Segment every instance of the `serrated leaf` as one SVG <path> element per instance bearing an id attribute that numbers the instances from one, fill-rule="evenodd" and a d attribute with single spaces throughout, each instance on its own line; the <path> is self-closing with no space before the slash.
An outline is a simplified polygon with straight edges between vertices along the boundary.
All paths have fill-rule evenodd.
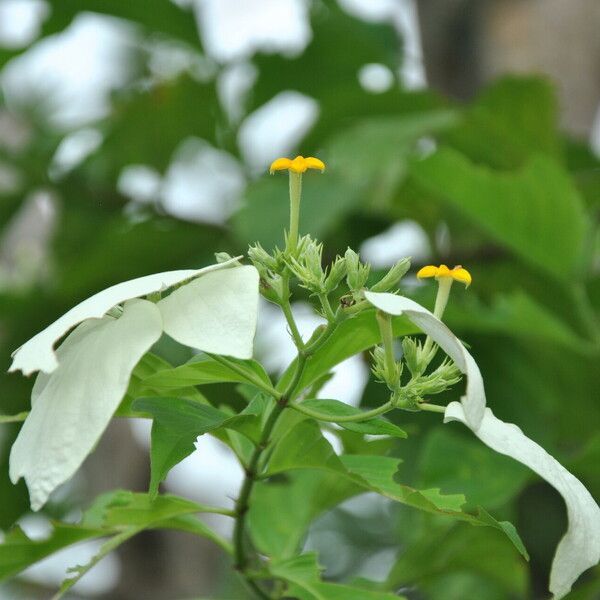
<path id="1" fill-rule="evenodd" d="M 158 398 L 143 398 L 136 400 L 133 404 L 133 410 L 149 415 L 153 418 L 153 423 L 151 435 L 151 480 L 149 490 L 152 495 L 157 495 L 160 482 L 164 480 L 170 469 L 194 451 L 194 443 L 198 436 L 221 427 L 232 427 L 259 418 L 254 415 L 250 414 L 232 416 L 209 405 L 204 405 L 194 401 L 183 398 L 160 397 Z"/>
<path id="2" fill-rule="evenodd" d="M 466 503 L 466 498 L 461 494 L 446 495 L 441 493 L 439 489 L 435 488 L 424 490 L 417 490 L 397 482 L 398 460 L 390 457 L 374 456 L 343 455 L 339 458 L 350 474 L 356 475 L 363 480 L 368 488 L 396 501 L 430 513 L 448 516 L 478 526 L 489 526 L 500 530 L 511 540 L 519 552 L 528 560 L 528 555 L 524 546 L 513 526 L 507 522 L 498 522 L 482 508 L 478 508 L 478 514 L 474 515 L 463 511 L 463 507 Z"/>
<path id="3" fill-rule="evenodd" d="M 111 533 L 99 528 L 91 528 L 59 523 L 54 523 L 52 532 L 46 540 L 32 540 L 18 527 L 9 531 L 0 546 L 0 581 L 13 576 L 42 559 L 62 549 L 79 542 L 105 536 Z"/>
<path id="4" fill-rule="evenodd" d="M 373 591 L 348 585 L 324 582 L 320 578 L 321 567 L 318 566 L 316 553 L 309 553 L 285 560 L 273 561 L 269 566 L 270 573 L 277 578 L 282 579 L 290 584 L 288 588 L 288 594 L 300 600 L 397 600 L 403 597 L 390 593 Z"/>
<path id="5" fill-rule="evenodd" d="M 64 580 L 58 592 L 51 600 L 58 600 L 104 557 L 131 538 L 147 528 L 166 528 L 188 531 L 214 540 L 226 547 L 216 534 L 204 525 L 198 526 L 199 521 L 188 518 L 194 513 L 210 510 L 210 508 L 176 496 L 166 495 L 153 498 L 149 495 L 124 491 L 116 491 L 99 498 L 96 505 L 91 507 L 87 516 L 88 520 L 101 520 L 107 531 L 119 531 L 101 546 L 98 552 L 84 565 L 79 565 L 68 570 L 74 574 Z"/>

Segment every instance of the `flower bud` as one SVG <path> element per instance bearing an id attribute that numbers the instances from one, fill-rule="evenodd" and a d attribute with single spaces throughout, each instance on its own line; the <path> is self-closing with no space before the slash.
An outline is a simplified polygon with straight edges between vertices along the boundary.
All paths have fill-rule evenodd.
<path id="1" fill-rule="evenodd" d="M 410 269 L 410 258 L 403 258 L 395 264 L 381 280 L 371 287 L 371 291 L 378 292 L 385 292 L 397 287 L 399 281 L 406 273 Z"/>
<path id="2" fill-rule="evenodd" d="M 359 255 L 351 249 L 349 247 L 345 254 L 345 258 L 347 269 L 347 281 L 348 285 L 351 290 L 358 290 L 364 287 L 368 278 L 370 270 L 370 265 L 361 263 L 360 260 Z"/>
<path id="3" fill-rule="evenodd" d="M 330 293 L 338 287 L 346 275 L 347 274 L 347 270 L 345 258 L 337 256 L 335 261 L 331 265 L 325 281 L 325 289 L 326 293 Z"/>
<path id="4" fill-rule="evenodd" d="M 267 269 L 275 271 L 277 268 L 277 261 L 268 253 L 264 249 L 259 243 L 255 244 L 256 245 L 248 247 L 248 256 L 258 269 L 259 264 Z"/>

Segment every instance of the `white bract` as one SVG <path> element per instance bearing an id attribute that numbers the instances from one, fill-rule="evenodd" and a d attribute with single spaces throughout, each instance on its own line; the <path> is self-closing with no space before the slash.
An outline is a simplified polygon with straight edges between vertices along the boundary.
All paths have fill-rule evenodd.
<path id="1" fill-rule="evenodd" d="M 564 597 L 582 572 L 598 563 L 600 559 L 600 509 L 583 484 L 540 446 L 523 434 L 520 428 L 513 424 L 504 422 L 496 418 L 491 410 L 487 407 L 480 427 L 473 431 L 482 442 L 497 452 L 511 457 L 527 466 L 559 491 L 566 503 L 569 525 L 566 533 L 557 547 L 551 571 L 549 588 L 557 600 Z M 452 402 L 447 406 L 444 421 L 459 421 L 468 426 L 462 406 L 457 402 Z"/>
<path id="2" fill-rule="evenodd" d="M 483 417 L 486 404 L 486 400 L 482 377 L 476 362 L 460 341 L 446 325 L 425 308 L 412 300 L 407 298 L 388 293 L 365 292 L 365 296 L 369 302 L 379 309 L 389 314 L 398 316 L 403 314 L 423 331 L 429 335 L 452 359 L 460 371 L 467 376 L 467 382 L 466 393 L 461 399 L 469 426 L 478 427 Z"/>
<path id="3" fill-rule="evenodd" d="M 199 270 L 167 272 L 140 278 L 113 286 L 84 301 L 26 343 L 15 353 L 12 370 L 21 369 L 26 373 L 41 369 L 32 391 L 32 408 L 12 448 L 10 458 L 10 478 L 15 483 L 23 476 L 29 489 L 32 509 L 38 510 L 56 487 L 72 476 L 95 446 L 125 394 L 133 368 L 164 332 L 181 342 L 200 350 L 246 359 L 251 357 L 257 317 L 259 274 L 253 266 L 237 266 L 231 261 Z M 157 303 L 135 298 L 191 279 L 191 281 Z M 104 313 L 125 301 L 122 315 L 117 318 Z M 54 343 L 75 325 L 78 325 L 55 352 Z"/>
<path id="4" fill-rule="evenodd" d="M 9 372 L 21 370 L 26 376 L 38 370 L 50 373 L 56 369 L 58 364 L 53 345 L 65 334 L 76 325 L 89 318 L 101 318 L 113 307 L 129 299 L 140 297 L 165 289 L 182 282 L 217 269 L 225 268 L 229 263 L 214 264 L 201 270 L 182 270 L 159 273 L 138 278 L 114 285 L 90 297 L 78 304 L 49 326 L 37 334 L 13 353 L 13 360 Z"/>
<path id="5" fill-rule="evenodd" d="M 475 361 L 450 329 L 426 309 L 410 299 L 387 293 L 376 293 L 366 292 L 365 296 L 376 308 L 393 315 L 405 315 L 436 342 L 451 357 L 458 367 L 467 377 L 467 392 L 460 402 L 452 402 L 446 408 L 444 422 L 459 421 L 469 427 L 482 442 L 497 452 L 509 456 L 527 466 L 556 488 L 565 500 L 568 516 L 568 529 L 557 548 L 552 567 L 549 587 L 556 600 L 564 597 L 582 572 L 600 562 L 600 509 L 584 485 L 542 448 L 526 436 L 516 425 L 503 422 L 495 417 L 491 410 L 487 407 L 482 377 Z"/>

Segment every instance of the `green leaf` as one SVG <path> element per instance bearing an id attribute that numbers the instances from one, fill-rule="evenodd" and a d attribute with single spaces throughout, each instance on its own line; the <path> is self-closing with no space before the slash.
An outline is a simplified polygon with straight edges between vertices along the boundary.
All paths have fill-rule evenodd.
<path id="1" fill-rule="evenodd" d="M 465 154 L 474 161 L 502 169 L 516 168 L 524 164 L 531 155 L 543 153 L 555 159 L 560 159 L 561 147 L 558 131 L 558 105 L 554 85 L 548 80 L 535 77 L 507 76 L 493 83 L 482 92 L 472 105 L 466 109 L 462 123 L 445 137 L 453 147 Z"/>
<path id="2" fill-rule="evenodd" d="M 406 173 L 407 158 L 417 141 L 423 137 L 448 128 L 458 121 L 458 113 L 449 109 L 436 109 L 427 111 L 400 115 L 371 117 L 363 119 L 333 136 L 326 144 L 322 154 L 327 158 L 329 167 L 344 178 L 353 187 L 362 188 L 363 193 L 368 191 L 368 196 L 373 202 L 373 195 L 381 199 L 374 204 L 380 204 L 385 192 L 391 193 Z"/>
<path id="3" fill-rule="evenodd" d="M 397 600 L 402 597 L 391 593 L 372 591 L 342 584 L 324 582 L 320 580 L 320 568 L 317 562 L 317 555 L 313 553 L 308 553 L 290 559 L 274 561 L 269 565 L 269 570 L 272 575 L 289 583 L 288 594 L 300 600 Z"/>
<path id="4" fill-rule="evenodd" d="M 402 600 L 406 600 L 406 596 L 399 596 L 394 593 L 373 591 L 348 585 L 324 582 L 306 582 L 302 584 L 294 584 L 289 587 L 289 593 L 295 598 L 299 600 Z"/>
<path id="5" fill-rule="evenodd" d="M 308 468 L 329 470 L 344 473 L 345 469 L 329 442 L 324 438 L 318 425 L 312 420 L 303 420 L 295 426 L 280 439 L 272 453 L 266 474 L 269 475 L 293 469 Z"/>
<path id="6" fill-rule="evenodd" d="M 387 587 L 395 588 L 415 585 L 424 590 L 437 587 L 436 583 L 444 581 L 448 575 L 458 573 L 467 573 L 481 577 L 485 587 L 494 589 L 499 587 L 503 593 L 499 598 L 514 597 L 525 597 L 528 583 L 526 564 L 514 551 L 509 541 L 500 533 L 485 529 L 429 521 L 426 526 L 421 526 L 419 532 L 399 555 L 397 561 L 389 573 L 386 583 Z M 458 595 L 458 599 L 466 597 Z"/>
<path id="7" fill-rule="evenodd" d="M 498 522 L 482 508 L 478 508 L 478 513 L 474 515 L 463 511 L 462 507 L 466 504 L 466 499 L 463 494 L 443 495 L 438 488 L 419 490 L 401 484 L 396 481 L 398 469 L 398 459 L 380 456 L 372 456 L 345 455 L 339 458 L 350 474 L 356 475 L 366 483 L 366 487 L 396 501 L 430 513 L 444 515 L 479 526 L 489 526 L 500 530 L 511 540 L 517 549 L 524 557 L 529 558 L 527 552 L 514 527 L 509 522 Z"/>
<path id="8" fill-rule="evenodd" d="M 194 443 L 198 436 L 218 428 L 232 426 L 246 420 L 256 419 L 255 415 L 229 415 L 209 405 L 204 405 L 194 401 L 183 398 L 158 397 L 160 398 L 142 398 L 135 401 L 133 405 L 134 410 L 151 416 L 154 420 L 151 435 L 151 478 L 149 490 L 152 496 L 157 495 L 160 482 L 164 480 L 170 469 L 194 451 Z"/>
<path id="9" fill-rule="evenodd" d="M 367 310 L 341 323 L 330 337 L 307 362 L 304 372 L 297 389 L 303 389 L 312 384 L 338 364 L 348 358 L 364 351 L 379 343 L 381 338 L 375 315 L 375 310 Z M 417 333 L 418 329 L 404 317 L 394 317 L 392 320 L 395 337 Z M 287 386 L 293 374 L 295 366 L 293 362 L 277 384 L 277 388 L 280 392 Z"/>
<path id="10" fill-rule="evenodd" d="M 318 516 L 346 499 L 362 492 L 362 488 L 355 483 L 333 471 L 306 469 L 286 472 L 284 476 L 275 477 L 266 482 L 256 482 L 248 515 L 249 530 L 253 541 L 259 551 L 271 557 L 288 558 L 296 554 L 311 522 Z"/>
<path id="11" fill-rule="evenodd" d="M 378 417 L 369 420 L 357 422 L 343 422 L 339 423 L 340 426 L 351 431 L 365 434 L 376 435 L 386 435 L 401 438 L 407 438 L 407 433 L 386 419 Z M 302 405 L 308 408 L 313 409 L 327 416 L 331 421 L 336 422 L 335 417 L 342 417 L 358 415 L 364 413 L 359 409 L 337 400 L 317 399 L 303 400 Z"/>
<path id="12" fill-rule="evenodd" d="M 53 530 L 49 537 L 43 540 L 31 540 L 18 526 L 8 532 L 0 547 L 0 580 L 4 580 L 15 575 L 40 560 L 62 549 L 82 541 L 105 536 L 110 533 L 105 530 L 58 523 L 53 523 Z"/>
<path id="13" fill-rule="evenodd" d="M 146 527 L 157 522 L 187 514 L 210 511 L 210 508 L 180 497 L 172 495 L 161 495 L 154 498 L 148 494 L 125 491 L 112 492 L 105 498 L 101 499 L 99 510 L 102 514 L 101 518 L 103 527 L 114 528 L 124 526 Z"/>
<path id="14" fill-rule="evenodd" d="M 162 358 L 150 352 L 149 351 L 141 360 L 135 368 L 132 374 L 126 394 L 118 409 L 115 414 L 121 417 L 140 417 L 141 415 L 132 409 L 132 404 L 139 397 L 172 396 L 187 398 L 205 404 L 209 403 L 204 397 L 195 387 L 191 386 L 176 388 L 166 388 L 158 386 L 146 385 L 145 380 L 156 373 L 173 368 L 171 364 Z"/>
<path id="15" fill-rule="evenodd" d="M 200 522 L 190 517 L 192 513 L 203 512 L 213 512 L 213 509 L 176 496 L 166 495 L 153 498 L 149 495 L 124 491 L 116 491 L 101 496 L 85 515 L 84 520 L 90 522 L 101 522 L 103 526 L 117 533 L 103 544 L 97 553 L 84 565 L 79 565 L 69 570 L 73 575 L 64 580 L 58 593 L 52 599 L 58 600 L 92 568 L 108 554 L 137 534 L 148 528 L 168 528 L 188 531 L 216 541 L 224 547 L 229 546 L 205 525 L 197 526 Z"/>
<path id="16" fill-rule="evenodd" d="M 485 306 L 473 298 L 461 309 L 450 306 L 446 314 L 447 320 L 453 327 L 463 331 L 501 334 L 549 343 L 580 353 L 586 353 L 594 350 L 593 346 L 586 340 L 582 338 L 563 320 L 546 307 L 521 290 L 505 295 L 497 295 L 490 307 Z"/>
<path id="17" fill-rule="evenodd" d="M 481 505 L 493 508 L 501 506 L 514 498 L 523 488 L 530 476 L 528 470 L 518 463 L 496 453 L 474 440 L 440 427 L 432 430 L 425 440 L 420 456 L 418 481 L 419 486 L 426 487 L 435 486 L 441 488 L 446 493 L 463 493 L 468 501 L 468 506 Z"/>
<path id="18" fill-rule="evenodd" d="M 64 594 L 71 588 L 90 570 L 107 555 L 114 550 L 144 529 L 143 527 L 130 527 L 119 533 L 103 543 L 97 553 L 84 565 L 79 565 L 69 568 L 68 573 L 72 574 L 63 581 L 58 592 L 52 598 L 52 600 L 58 600 L 64 597 Z"/>
<path id="19" fill-rule="evenodd" d="M 174 80 L 164 81 L 152 86 L 126 90 L 114 95 L 114 105 L 112 109 L 112 117 L 106 124 L 104 141 L 100 148 L 86 160 L 80 168 L 98 178 L 105 184 L 117 179 L 122 168 L 132 164 L 147 164 L 162 172 L 169 164 L 180 143 L 192 136 L 216 143 L 217 127 L 224 119 L 219 103 L 214 81 L 199 81 L 187 75 L 183 75 Z M 185 160 L 188 149 L 194 149 L 191 145 L 181 147 L 178 158 Z M 153 126 L 148 128 L 150 121 Z"/>
<path id="20" fill-rule="evenodd" d="M 471 162 L 459 153 L 448 148 L 442 148 L 432 156 L 413 164 L 412 173 L 423 188 L 436 194 L 491 237 L 517 254 L 527 263 L 559 279 L 571 280 L 580 267 L 584 238 L 588 225 L 581 199 L 573 183 L 560 166 L 549 158 L 539 155 L 532 158 L 522 169 L 512 172 L 496 172 Z"/>
<path id="21" fill-rule="evenodd" d="M 150 375 L 142 382 L 149 387 L 176 388 L 225 382 L 248 383 L 252 379 L 260 381 L 266 385 L 271 385 L 270 379 L 262 366 L 256 360 L 241 360 L 228 357 L 226 360 L 232 367 L 205 355 L 201 355 L 194 358 L 187 363 L 176 368 L 164 369 Z"/>
<path id="22" fill-rule="evenodd" d="M 68 26 L 73 19 L 82 12 L 95 12 L 125 19 L 145 28 L 150 33 L 158 32 L 171 37 L 182 40 L 199 48 L 200 42 L 198 33 L 193 16 L 189 11 L 176 4 L 166 3 L 158 3 L 152 11 L 147 10 L 147 5 L 142 0 L 129 0 L 125 3 L 115 0 L 62 0 L 51 12 L 50 16 L 45 20 L 42 30 L 43 36 L 59 32 Z"/>

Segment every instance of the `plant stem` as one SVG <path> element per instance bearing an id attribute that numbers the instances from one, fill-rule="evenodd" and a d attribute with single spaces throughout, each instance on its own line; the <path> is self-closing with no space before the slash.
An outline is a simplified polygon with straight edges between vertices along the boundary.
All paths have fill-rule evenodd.
<path id="1" fill-rule="evenodd" d="M 283 283 L 283 297 L 280 305 L 285 317 L 293 340 L 298 349 L 304 349 L 305 345 L 294 318 L 289 300 L 289 275 L 283 275 L 282 279 Z"/>
<path id="2" fill-rule="evenodd" d="M 332 308 L 327 294 L 323 293 L 318 295 L 321 304 L 325 315 L 329 323 L 336 320 L 336 316 Z"/>
<path id="3" fill-rule="evenodd" d="M 298 241 L 299 227 L 300 209 L 302 184 L 302 174 L 293 172 L 290 169 L 289 174 L 290 215 L 290 224 L 287 242 L 287 248 L 288 252 L 294 252 L 296 249 Z"/>
<path id="4" fill-rule="evenodd" d="M 376 408 L 369 411 L 363 412 L 360 414 L 340 416 L 335 417 L 304 406 L 302 403 L 289 402 L 287 406 L 315 419 L 327 422 L 340 423 L 365 421 L 392 410 L 394 407 L 391 401 L 388 402 Z"/>
<path id="5" fill-rule="evenodd" d="M 439 319 L 441 320 L 447 304 L 453 281 L 452 277 L 440 277 L 438 280 L 438 289 L 436 297 L 435 305 L 433 314 Z M 431 351 L 434 343 L 431 337 L 427 336 L 423 349 L 423 356 L 427 356 Z M 435 352 L 430 357 L 429 362 L 434 358 Z"/>
<path id="6" fill-rule="evenodd" d="M 440 413 L 445 413 L 446 408 L 447 407 L 438 405 L 426 403 L 419 403 L 419 408 L 426 411 Z"/>
<path id="7" fill-rule="evenodd" d="M 244 544 L 245 522 L 249 506 L 249 500 L 255 483 L 259 477 L 258 469 L 262 455 L 269 445 L 271 435 L 282 413 L 297 393 L 296 389 L 301 379 L 309 355 L 303 347 L 299 349 L 294 375 L 282 395 L 277 398 L 277 402 L 271 411 L 246 469 L 245 476 L 235 508 L 236 515 L 233 536 L 235 568 L 245 579 L 248 585 L 259 598 L 270 598 L 255 582 L 250 580 L 247 574 L 247 557 Z M 313 345 L 313 349 L 318 348 L 320 340 L 329 337 L 329 330 L 333 327 L 328 327 Z"/>
<path id="8" fill-rule="evenodd" d="M 21 422 L 25 420 L 29 414 L 29 411 L 25 411 L 20 413 L 12 415 L 0 415 L 0 424 L 11 423 Z"/>
<path id="9" fill-rule="evenodd" d="M 393 333 L 390 315 L 382 311 L 378 310 L 376 316 L 380 331 L 385 354 L 385 364 L 387 375 L 387 382 L 388 386 L 394 386 L 397 382 L 397 372 L 393 344 Z"/>

